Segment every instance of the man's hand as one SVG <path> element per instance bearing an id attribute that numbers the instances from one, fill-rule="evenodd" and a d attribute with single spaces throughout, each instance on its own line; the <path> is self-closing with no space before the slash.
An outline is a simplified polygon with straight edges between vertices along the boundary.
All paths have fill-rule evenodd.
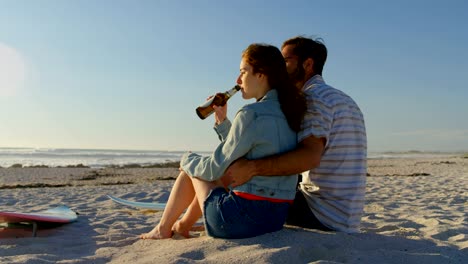
<path id="1" fill-rule="evenodd" d="M 289 152 L 279 155 L 275 155 L 261 159 L 252 160 L 248 160 L 244 158 L 240 158 L 230 165 L 225 172 L 221 180 L 225 187 L 229 186 L 234 187 L 241 185 L 247 182 L 257 175 L 268 176 L 276 176 L 297 174 L 319 166 L 321 158 L 326 142 L 325 138 L 317 138 L 313 136 L 309 136 L 302 141 L 297 148 Z"/>
<path id="2" fill-rule="evenodd" d="M 224 174 L 221 180 L 224 186 L 228 186 L 235 187 L 239 186 L 249 181 L 254 175 L 254 170 L 252 162 L 244 158 L 240 158 L 230 165 Z"/>

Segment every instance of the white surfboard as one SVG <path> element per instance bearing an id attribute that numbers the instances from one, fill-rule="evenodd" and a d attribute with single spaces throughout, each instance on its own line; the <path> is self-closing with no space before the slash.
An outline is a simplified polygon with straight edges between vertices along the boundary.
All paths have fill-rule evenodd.
<path id="1" fill-rule="evenodd" d="M 164 210 L 166 203 L 160 203 L 142 202 L 138 202 L 126 200 L 109 195 L 107 195 L 111 200 L 119 204 L 120 204 L 132 207 L 143 209 L 160 210 Z"/>

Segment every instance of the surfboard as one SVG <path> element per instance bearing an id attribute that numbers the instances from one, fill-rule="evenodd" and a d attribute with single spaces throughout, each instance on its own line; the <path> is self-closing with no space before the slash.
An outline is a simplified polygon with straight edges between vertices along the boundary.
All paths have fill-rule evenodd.
<path id="1" fill-rule="evenodd" d="M 164 210 L 166 203 L 159 203 L 143 202 L 139 202 L 127 200 L 115 197 L 111 195 L 107 195 L 111 200 L 119 204 L 132 207 L 143 209 L 160 210 Z"/>
<path id="2" fill-rule="evenodd" d="M 66 206 L 62 205 L 47 210 L 36 212 L 30 213 L 11 211 L 0 211 L 0 223 L 7 223 L 6 227 L 15 226 L 15 224 L 33 224 L 33 236 L 36 236 L 37 232 L 37 227 L 42 224 L 53 225 L 59 225 L 73 222 L 77 220 L 77 214 Z"/>
<path id="3" fill-rule="evenodd" d="M 62 205 L 51 209 L 34 213 L 29 213 L 9 211 L 0 211 L 0 222 L 9 223 L 32 222 L 57 223 L 63 224 L 73 222 L 77 220 L 77 216 L 76 213 L 66 206 Z"/>

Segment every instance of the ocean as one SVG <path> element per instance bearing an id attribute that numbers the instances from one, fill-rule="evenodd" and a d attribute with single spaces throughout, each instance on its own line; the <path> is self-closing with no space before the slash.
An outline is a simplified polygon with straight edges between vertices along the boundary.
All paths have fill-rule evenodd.
<path id="1" fill-rule="evenodd" d="M 0 148 L 0 166 L 5 168 L 10 167 L 15 164 L 20 164 L 25 167 L 36 166 L 61 167 L 81 165 L 93 168 L 99 168 L 111 166 L 123 166 L 136 164 L 142 166 L 147 166 L 155 164 L 180 161 L 183 151 L 133 150 L 119 150 L 81 149 L 26 148 Z M 368 152 L 368 159 L 379 158 L 421 158 L 442 157 L 458 155 L 462 155 L 464 153 L 432 152 L 410 151 L 406 152 Z M 196 152 L 202 155 L 208 155 L 212 152 Z"/>
<path id="2" fill-rule="evenodd" d="M 155 164 L 180 161 L 183 151 L 166 151 L 134 150 L 82 149 L 25 148 L 0 148 L 0 166 L 6 168 L 16 164 L 20 164 L 25 167 L 35 166 L 62 167 L 79 165 L 79 164 L 93 168 L 99 168 L 111 166 L 121 166 L 137 164 L 143 166 Z M 205 152 L 198 152 L 202 155 L 210 154 Z"/>

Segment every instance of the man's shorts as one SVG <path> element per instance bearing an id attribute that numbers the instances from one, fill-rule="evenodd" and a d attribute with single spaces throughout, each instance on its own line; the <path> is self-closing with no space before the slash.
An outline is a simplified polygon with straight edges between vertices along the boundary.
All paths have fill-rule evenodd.
<path id="1" fill-rule="evenodd" d="M 296 194 L 293 205 L 290 207 L 287 219 L 285 224 L 290 225 L 297 226 L 306 228 L 317 229 L 325 231 L 333 231 L 333 230 L 324 225 L 318 220 L 309 207 L 305 197 L 303 193 L 298 189 L 296 192 Z"/>

